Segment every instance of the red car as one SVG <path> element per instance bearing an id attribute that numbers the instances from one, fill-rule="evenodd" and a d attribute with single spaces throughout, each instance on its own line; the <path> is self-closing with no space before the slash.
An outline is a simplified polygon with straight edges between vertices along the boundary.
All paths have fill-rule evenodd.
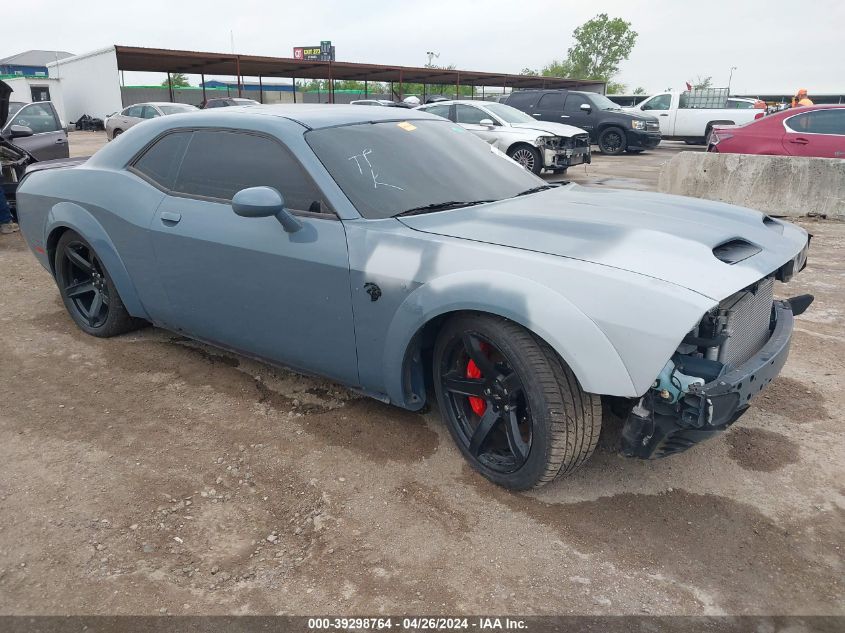
<path id="1" fill-rule="evenodd" d="M 790 109 L 769 115 L 740 126 L 714 126 L 708 144 L 709 152 L 837 158 L 845 158 L 845 105 L 816 105 Z"/>

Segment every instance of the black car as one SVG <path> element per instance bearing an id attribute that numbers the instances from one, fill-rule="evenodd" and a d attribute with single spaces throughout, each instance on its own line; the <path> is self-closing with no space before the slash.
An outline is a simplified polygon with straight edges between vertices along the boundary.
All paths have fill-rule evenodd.
<path id="1" fill-rule="evenodd" d="M 592 143 L 597 144 L 603 154 L 617 155 L 623 152 L 638 153 L 657 146 L 661 139 L 659 122 L 656 117 L 626 111 L 606 97 L 597 93 L 565 90 L 521 90 L 509 95 L 505 103 L 529 114 L 538 120 L 572 125 L 589 132 Z"/>

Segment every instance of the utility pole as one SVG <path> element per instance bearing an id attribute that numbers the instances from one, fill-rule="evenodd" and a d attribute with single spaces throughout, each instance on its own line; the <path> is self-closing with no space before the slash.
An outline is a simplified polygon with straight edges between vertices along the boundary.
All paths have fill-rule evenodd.
<path id="1" fill-rule="evenodd" d="M 732 78 L 733 72 L 738 68 L 735 66 L 730 67 L 730 72 L 728 84 L 728 96 L 730 96 L 730 89 Z"/>

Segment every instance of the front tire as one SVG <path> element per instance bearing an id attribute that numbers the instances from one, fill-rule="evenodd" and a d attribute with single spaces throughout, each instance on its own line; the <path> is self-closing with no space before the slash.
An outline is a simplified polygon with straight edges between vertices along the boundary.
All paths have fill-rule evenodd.
<path id="1" fill-rule="evenodd" d="M 494 483 L 513 490 L 524 490 L 540 486 L 574 470 L 592 454 L 598 439 L 601 425 L 601 402 L 598 396 L 585 393 L 572 372 L 551 348 L 520 326 L 503 318 L 471 313 L 453 317 L 442 329 L 435 346 L 433 359 L 434 385 L 442 416 L 455 442 L 472 467 Z"/>
<path id="2" fill-rule="evenodd" d="M 122 302 L 110 275 L 94 250 L 80 235 L 72 231 L 66 231 L 58 241 L 55 252 L 55 276 L 63 302 L 69 314 L 80 329 L 91 335 L 99 337 L 112 337 L 135 329 L 143 324 L 142 320 L 133 318 L 127 311 Z"/>
<path id="3" fill-rule="evenodd" d="M 612 155 L 618 155 L 624 152 L 627 146 L 627 140 L 625 132 L 622 128 L 613 126 L 603 129 L 598 138 L 598 146 L 603 154 Z"/>
<path id="4" fill-rule="evenodd" d="M 541 155 L 538 149 L 530 145 L 524 144 L 519 144 L 509 149 L 508 156 L 524 167 L 527 170 L 539 175 L 543 168 L 543 164 Z"/>

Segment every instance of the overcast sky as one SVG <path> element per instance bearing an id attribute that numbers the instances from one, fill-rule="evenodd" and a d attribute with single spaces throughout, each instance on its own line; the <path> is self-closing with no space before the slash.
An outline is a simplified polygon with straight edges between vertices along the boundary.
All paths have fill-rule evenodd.
<path id="1" fill-rule="evenodd" d="M 683 87 L 685 81 L 712 75 L 715 86 L 726 86 L 731 66 L 737 66 L 732 83 L 732 93 L 792 92 L 804 86 L 812 93 L 845 93 L 845 54 L 842 47 L 845 30 L 845 0 L 567 0 L 526 2 L 522 0 L 301 0 L 220 2 L 189 0 L 147 0 L 142 3 L 89 0 L 74 4 L 64 0 L 29 0 L 5 3 L 0 58 L 29 49 L 65 50 L 80 54 L 113 44 L 222 52 L 230 52 L 230 29 L 234 35 L 235 52 L 290 57 L 293 46 L 312 45 L 329 38 L 336 45 L 337 60 L 421 66 L 426 62 L 426 50 L 441 53 L 437 63 L 461 69 L 517 73 L 525 66 L 538 69 L 553 59 L 565 57 L 573 29 L 602 11 L 629 21 L 639 37 L 630 59 L 623 63 L 616 79 L 632 89 L 640 85 L 650 92 Z M 157 76 L 126 76 L 126 84 L 147 83 Z"/>

